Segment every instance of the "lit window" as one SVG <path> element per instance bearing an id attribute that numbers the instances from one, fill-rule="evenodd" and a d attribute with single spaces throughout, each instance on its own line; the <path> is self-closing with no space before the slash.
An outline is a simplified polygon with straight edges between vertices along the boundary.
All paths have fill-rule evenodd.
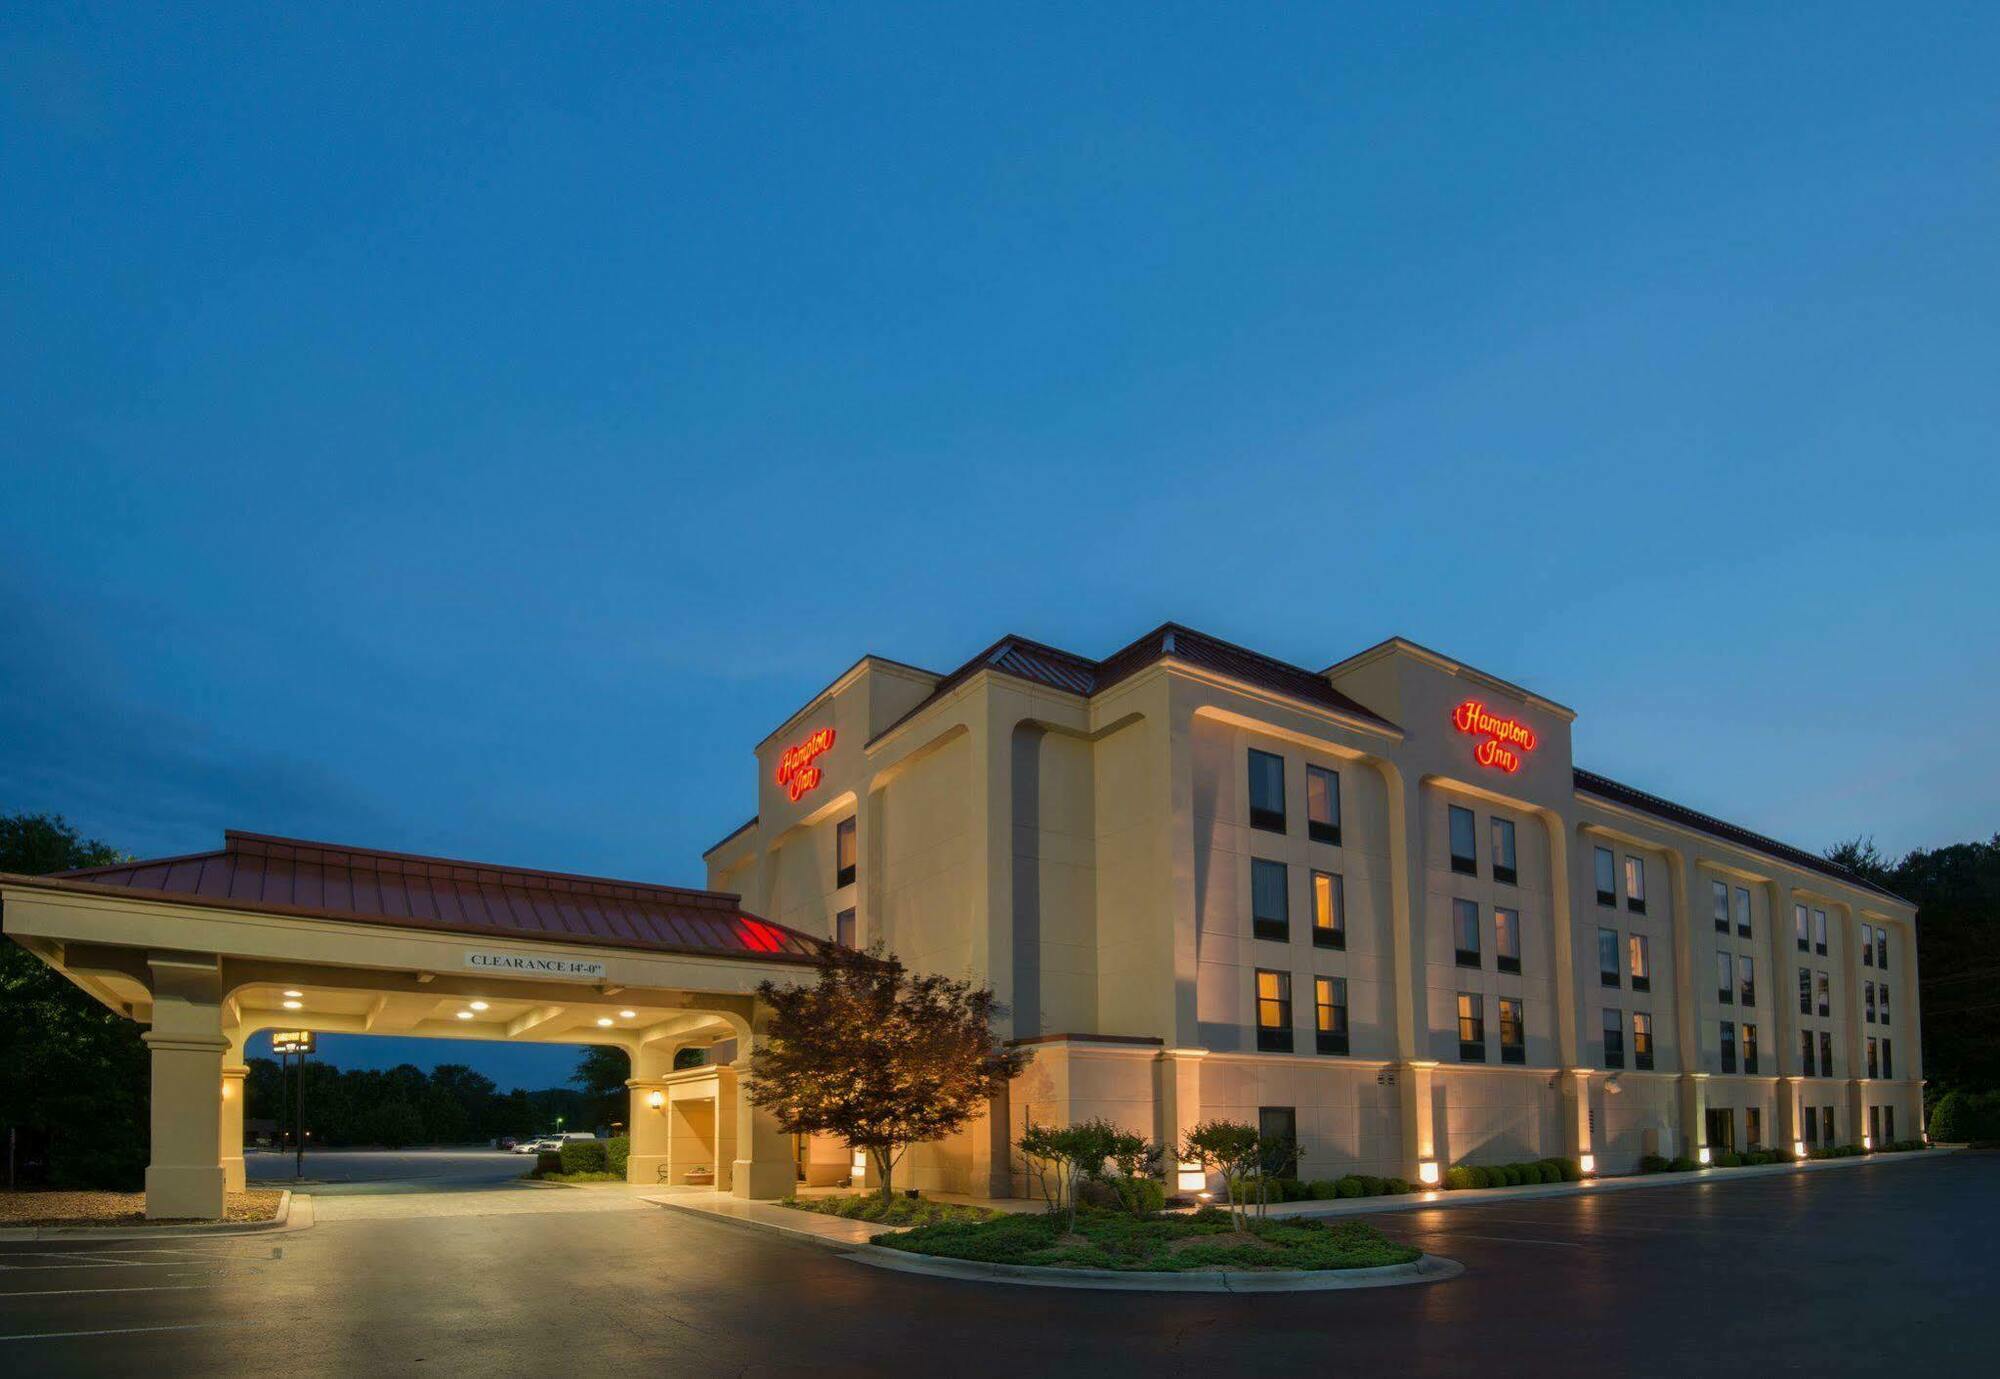
<path id="1" fill-rule="evenodd" d="M 1605 987 L 1617 987 L 1621 985 L 1620 968 L 1620 947 L 1618 930 L 1601 927 L 1598 931 L 1598 949 L 1601 985 Z"/>
<path id="2" fill-rule="evenodd" d="M 1460 1055 L 1462 1061 L 1486 1062 L 1486 1051 L 1483 1016 L 1483 998 L 1480 994 L 1460 992 L 1457 997 Z"/>
<path id="3" fill-rule="evenodd" d="M 1333 977 L 1316 977 L 1315 982 L 1316 1023 L 1316 1046 L 1319 1054 L 1344 1055 L 1349 1052 L 1349 1035 L 1346 979 Z"/>
<path id="4" fill-rule="evenodd" d="M 1809 935 L 1808 912 L 1806 905 L 1798 904 L 1795 908 L 1795 933 L 1797 950 L 1801 952 L 1809 951 Z"/>
<path id="5" fill-rule="evenodd" d="M 1497 906 L 1493 913 L 1496 941 L 1496 966 L 1498 971 L 1518 974 L 1521 970 L 1520 939 L 1520 918 L 1518 910 Z"/>
<path id="6" fill-rule="evenodd" d="M 1748 1076 L 1758 1073 L 1758 1050 L 1757 1029 L 1755 1025 L 1746 1023 L 1741 1026 L 1742 1072 Z"/>
<path id="7" fill-rule="evenodd" d="M 1480 950 L 1480 915 L 1478 903 L 1468 899 L 1458 898 L 1452 901 L 1456 963 L 1460 966 L 1477 968 L 1481 965 Z"/>
<path id="8" fill-rule="evenodd" d="M 1341 814 L 1338 772 L 1329 769 L 1310 765 L 1306 769 L 1307 783 L 1308 833 L 1312 840 L 1337 845 L 1341 844 Z"/>
<path id="9" fill-rule="evenodd" d="M 1289 937 L 1288 878 L 1286 864 L 1265 859 L 1252 859 L 1252 903 L 1253 933 L 1256 938 L 1284 942 Z"/>
<path id="10" fill-rule="evenodd" d="M 1597 847 L 1594 851 L 1595 884 L 1598 905 L 1616 906 L 1616 864 L 1613 852 L 1609 848 Z"/>
<path id="11" fill-rule="evenodd" d="M 1622 1069 L 1625 1065 L 1624 1048 L 1623 1015 L 1621 1011 L 1607 1008 L 1603 1012 L 1603 1066 L 1608 1069 Z"/>
<path id="12" fill-rule="evenodd" d="M 856 876 L 856 821 L 852 816 L 838 823 L 836 830 L 836 887 L 844 887 L 854 883 Z"/>
<path id="13" fill-rule="evenodd" d="M 1637 1070 L 1652 1070 L 1654 1066 L 1654 1057 L 1650 1014 L 1643 1012 L 1634 1012 L 1632 1018 L 1633 1067 Z"/>
<path id="14" fill-rule="evenodd" d="M 1255 974 L 1257 997 L 1257 1045 L 1261 1051 L 1290 1052 L 1294 1046 L 1291 1024 L 1291 979 L 1289 973 L 1260 969 Z"/>
<path id="15" fill-rule="evenodd" d="M 1477 875 L 1476 834 L 1476 820 L 1472 810 L 1455 805 L 1448 807 L 1450 858 L 1452 872 L 1470 875 Z"/>
<path id="16" fill-rule="evenodd" d="M 1502 997 L 1498 1002 L 1500 1057 L 1502 1063 L 1523 1064 L 1525 1060 L 1525 1036 L 1522 1003 L 1518 998 Z"/>
<path id="17" fill-rule="evenodd" d="M 1625 872 L 1625 892 L 1627 909 L 1634 913 L 1645 913 L 1646 908 L 1645 887 L 1645 863 L 1642 857 L 1627 855 L 1624 860 Z"/>
<path id="18" fill-rule="evenodd" d="M 1635 933 L 1628 936 L 1627 944 L 1629 971 L 1632 991 L 1647 993 L 1650 989 L 1650 961 L 1649 940 L 1647 936 Z"/>
<path id="19" fill-rule="evenodd" d="M 1516 830 L 1514 821 L 1494 816 L 1490 821 L 1493 875 L 1497 882 L 1514 883 L 1517 879 Z"/>
<path id="20" fill-rule="evenodd" d="M 1281 756 L 1250 748 L 1248 755 L 1248 772 L 1250 801 L 1249 820 L 1253 828 L 1282 833 L 1287 829 L 1284 798 L 1284 762 Z"/>
<path id="21" fill-rule="evenodd" d="M 1314 871 L 1311 875 L 1313 910 L 1313 943 L 1318 947 L 1340 950 L 1345 949 L 1344 892 L 1343 878 L 1337 874 Z"/>

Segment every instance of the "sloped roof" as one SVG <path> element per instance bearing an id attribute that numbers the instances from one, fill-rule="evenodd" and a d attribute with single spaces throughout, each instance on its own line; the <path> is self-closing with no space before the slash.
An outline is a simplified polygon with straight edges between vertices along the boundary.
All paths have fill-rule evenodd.
<path id="1" fill-rule="evenodd" d="M 308 918 L 326 918 L 477 935 L 770 961 L 813 963 L 826 945 L 823 940 L 744 912 L 734 895 L 311 842 L 229 830 L 221 851 L 87 869 L 18 881 L 32 885 Z"/>
<path id="2" fill-rule="evenodd" d="M 1171 657 L 1371 723 L 1395 730 L 1394 724 L 1334 688 L 1325 676 L 1174 623 L 1167 623 L 1099 661 L 1015 635 L 1007 635 L 938 681 L 929 695 L 876 736 L 883 737 L 982 670 L 991 670 L 1030 682 L 1088 697 L 1102 692 L 1160 660 Z"/>
<path id="3" fill-rule="evenodd" d="M 1576 789 L 1723 839 L 1884 896 L 1906 905 L 1912 902 L 1829 859 L 1743 828 L 1578 767 L 1572 771 Z"/>

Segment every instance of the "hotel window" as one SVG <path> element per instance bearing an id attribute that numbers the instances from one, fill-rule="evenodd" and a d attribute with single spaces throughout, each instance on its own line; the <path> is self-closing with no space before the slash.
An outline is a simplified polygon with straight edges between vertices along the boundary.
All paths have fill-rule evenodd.
<path id="1" fill-rule="evenodd" d="M 1727 934 L 1730 926 L 1729 897 L 1729 889 L 1725 882 L 1712 880 L 1712 915 L 1715 931 L 1721 934 Z"/>
<path id="2" fill-rule="evenodd" d="M 1346 979 L 1331 977 L 1316 977 L 1315 984 L 1316 1028 L 1317 1053 L 1331 1055 L 1346 1055 L 1349 1051 L 1349 1034 Z"/>
<path id="3" fill-rule="evenodd" d="M 1872 967 L 1874 950 L 1873 929 L 1870 925 L 1864 924 L 1860 926 L 1861 944 L 1860 962 L 1864 967 Z"/>
<path id="4" fill-rule="evenodd" d="M 1819 1060 L 1822 1076 L 1831 1077 L 1835 1075 L 1834 1070 L 1831 1035 L 1829 1031 L 1821 1030 L 1818 1035 L 1819 1051 Z"/>
<path id="5" fill-rule="evenodd" d="M 1296 1178 L 1298 1153 L 1296 1107 L 1259 1107 L 1258 1128 L 1259 1137 L 1274 1147 L 1261 1167 L 1270 1178 Z"/>
<path id="6" fill-rule="evenodd" d="M 1864 1018 L 1866 1022 L 1873 1024 L 1876 1020 L 1876 989 L 1873 981 L 1864 982 Z"/>
<path id="7" fill-rule="evenodd" d="M 1734 967 L 1731 954 L 1719 952 L 1716 957 L 1718 1000 L 1719 1004 L 1733 1004 Z"/>
<path id="8" fill-rule="evenodd" d="M 1609 848 L 1597 847 L 1594 851 L 1595 884 L 1598 904 L 1604 906 L 1616 906 L 1616 864 L 1614 854 Z"/>
<path id="9" fill-rule="evenodd" d="M 1871 1037 L 1866 1040 L 1866 1062 L 1868 1079 L 1878 1079 L 1880 1075 L 1878 1039 Z"/>
<path id="10" fill-rule="evenodd" d="M 1520 941 L 1520 919 L 1518 910 L 1497 906 L 1493 914 L 1496 939 L 1496 966 L 1498 971 L 1517 974 L 1521 972 Z"/>
<path id="11" fill-rule="evenodd" d="M 1252 899 L 1253 933 L 1255 938 L 1283 942 L 1289 937 L 1288 878 L 1286 864 L 1266 859 L 1252 859 Z"/>
<path id="12" fill-rule="evenodd" d="M 836 831 L 836 888 L 848 886 L 854 883 L 856 875 L 856 821 L 852 816 L 838 823 Z"/>
<path id="13" fill-rule="evenodd" d="M 1761 1107 L 1750 1107 L 1745 1109 L 1745 1148 L 1756 1148 L 1761 1146 Z"/>
<path id="14" fill-rule="evenodd" d="M 1653 1070 L 1654 1058 L 1650 1014 L 1643 1012 L 1633 1012 L 1632 1019 L 1633 1067 L 1637 1070 Z"/>
<path id="15" fill-rule="evenodd" d="M 1497 882 L 1515 883 L 1517 879 L 1516 831 L 1514 821 L 1494 816 L 1490 821 L 1493 875 Z"/>
<path id="16" fill-rule="evenodd" d="M 1894 1078 L 1891 1040 L 1886 1036 L 1881 1039 L 1882 1071 L 1882 1077 L 1886 1079 Z"/>
<path id="17" fill-rule="evenodd" d="M 1877 1149 L 1884 1146 L 1881 1131 L 1880 1107 L 1872 1105 L 1868 1109 L 1868 1118 L 1869 1130 L 1872 1142 Z"/>
<path id="18" fill-rule="evenodd" d="M 1625 1066 L 1624 1049 L 1623 1014 L 1619 1010 L 1607 1008 L 1603 1012 L 1603 1066 L 1608 1069 L 1621 1069 Z"/>
<path id="19" fill-rule="evenodd" d="M 1801 1063 L 1802 1075 L 1809 1077 L 1816 1075 L 1814 1059 L 1814 1040 L 1812 1031 L 1801 1031 Z"/>
<path id="20" fill-rule="evenodd" d="M 1457 996 L 1457 1002 L 1460 1054 L 1461 1061 L 1486 1062 L 1486 1051 L 1483 1014 L 1483 997 L 1477 994 L 1460 992 Z"/>
<path id="21" fill-rule="evenodd" d="M 1650 964 L 1649 941 L 1647 936 L 1635 933 L 1628 936 L 1627 943 L 1631 989 L 1636 992 L 1648 992 L 1650 988 Z"/>
<path id="22" fill-rule="evenodd" d="M 1812 1011 L 1812 986 L 1810 968 L 1798 968 L 1799 1010 L 1801 1015 L 1810 1015 Z"/>
<path id="23" fill-rule="evenodd" d="M 1885 1104 L 1883 1108 L 1883 1118 L 1884 1134 L 1886 1142 L 1894 1144 L 1895 1140 L 1894 1106 Z"/>
<path id="24" fill-rule="evenodd" d="M 1720 1069 L 1723 1074 L 1734 1074 L 1737 1070 L 1736 1032 L 1734 1022 L 1722 1021 L 1719 1026 L 1720 1034 Z"/>
<path id="25" fill-rule="evenodd" d="M 1835 1112 L 1833 1106 L 1829 1105 L 1821 1107 L 1822 1133 L 1822 1138 L 1825 1144 L 1830 1147 L 1836 1145 Z"/>
<path id="26" fill-rule="evenodd" d="M 1878 985 L 1878 1010 L 1880 1023 L 1886 1024 L 1890 1022 L 1890 985 L 1884 981 Z"/>
<path id="27" fill-rule="evenodd" d="M 1480 967 L 1480 913 L 1478 904 L 1472 900 L 1459 898 L 1453 900 L 1454 937 L 1456 962 L 1460 967 Z"/>
<path id="28" fill-rule="evenodd" d="M 1642 857 L 1628 855 L 1624 859 L 1626 907 L 1630 912 L 1643 914 L 1646 910 L 1645 887 L 1645 863 Z"/>
<path id="29" fill-rule="evenodd" d="M 1329 769 L 1310 765 L 1306 767 L 1309 839 L 1338 846 L 1341 842 L 1341 814 L 1338 772 Z"/>
<path id="30" fill-rule="evenodd" d="M 1344 880 L 1339 874 L 1315 871 L 1311 875 L 1313 914 L 1312 939 L 1316 947 L 1345 950 L 1344 899 Z"/>
<path id="31" fill-rule="evenodd" d="M 1757 1030 L 1755 1025 L 1746 1023 L 1741 1026 L 1742 1071 L 1747 1075 L 1758 1073 L 1758 1051 Z"/>
<path id="32" fill-rule="evenodd" d="M 1755 1006 L 1755 979 L 1753 958 L 1747 955 L 1738 957 L 1739 1005 L 1747 1008 Z"/>
<path id="33" fill-rule="evenodd" d="M 1817 972 L 1816 991 L 1818 1016 L 1827 1018 L 1830 1014 L 1830 981 L 1827 971 Z"/>
<path id="34" fill-rule="evenodd" d="M 1525 1040 L 1522 1002 L 1519 998 L 1501 997 L 1498 1002 L 1498 1012 L 1500 1047 L 1500 1061 L 1504 1064 L 1525 1064 Z"/>
<path id="35" fill-rule="evenodd" d="M 848 908 L 837 913 L 835 924 L 835 941 L 845 947 L 852 948 L 856 946 L 856 909 Z"/>
<path id="36" fill-rule="evenodd" d="M 1819 1142 L 1817 1108 L 1805 1105 L 1802 1118 L 1805 1144 L 1809 1149 L 1817 1147 Z"/>
<path id="37" fill-rule="evenodd" d="M 1877 966 L 1880 971 L 1886 972 L 1889 968 L 1888 949 L 1888 934 L 1886 928 L 1875 928 L 1876 942 Z"/>
<path id="38" fill-rule="evenodd" d="M 1618 931 L 1601 927 L 1598 931 L 1598 947 L 1601 986 L 1615 988 L 1621 985 L 1619 962 L 1620 948 Z"/>
<path id="39" fill-rule="evenodd" d="M 1284 796 L 1284 762 L 1281 756 L 1251 748 L 1248 753 L 1248 775 L 1250 800 L 1249 821 L 1253 828 L 1281 833 L 1287 831 Z"/>
<path id="40" fill-rule="evenodd" d="M 1738 887 L 1735 891 L 1735 919 L 1738 937 L 1752 937 L 1752 905 L 1751 892 L 1746 888 Z"/>
<path id="41" fill-rule="evenodd" d="M 1452 872 L 1477 876 L 1476 837 L 1476 820 L 1472 810 L 1455 805 L 1448 808 L 1450 863 Z"/>
<path id="42" fill-rule="evenodd" d="M 1813 912 L 1813 931 L 1815 952 L 1823 957 L 1828 954 L 1828 927 L 1826 911 L 1816 908 Z"/>
<path id="43" fill-rule="evenodd" d="M 1255 972 L 1257 999 L 1257 1046 L 1260 1051 L 1291 1052 L 1293 1045 L 1290 974 L 1284 972 L 1260 969 Z"/>
<path id="44" fill-rule="evenodd" d="M 1804 904 L 1795 905 L 1795 933 L 1797 950 L 1801 952 L 1809 951 L 1808 911 Z"/>

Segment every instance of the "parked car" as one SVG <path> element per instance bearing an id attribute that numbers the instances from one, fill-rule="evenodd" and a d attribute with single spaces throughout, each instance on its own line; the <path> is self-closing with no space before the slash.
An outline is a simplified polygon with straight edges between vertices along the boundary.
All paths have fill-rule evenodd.
<path id="1" fill-rule="evenodd" d="M 502 1136 L 496 1142 L 496 1148 L 503 1151 L 514 1151 L 517 1145 L 516 1137 L 509 1136 Z"/>
<path id="2" fill-rule="evenodd" d="M 533 1142 L 530 1152 L 555 1152 L 560 1150 L 563 1140 L 561 1136 L 545 1136 Z"/>
<path id="3" fill-rule="evenodd" d="M 558 1148 L 561 1142 L 588 1141 L 594 1140 L 598 1137 L 594 1133 L 586 1132 L 565 1132 L 558 1136 Z"/>

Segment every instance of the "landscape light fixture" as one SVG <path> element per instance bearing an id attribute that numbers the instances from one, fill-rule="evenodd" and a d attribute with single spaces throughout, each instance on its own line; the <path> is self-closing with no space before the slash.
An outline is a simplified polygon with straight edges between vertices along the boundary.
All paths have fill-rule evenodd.
<path id="1" fill-rule="evenodd" d="M 1708 1166 L 1711 1162 L 1711 1149 L 1707 1146 L 1702 1146 L 1698 1151 L 1698 1160 L 1701 1165 Z"/>
<path id="2" fill-rule="evenodd" d="M 1427 1187 L 1436 1187 L 1440 1179 L 1439 1164 L 1434 1160 L 1424 1160 L 1419 1163 L 1419 1181 Z"/>
<path id="3" fill-rule="evenodd" d="M 1806 1155 L 1805 1147 L 1803 1141 L 1794 1140 L 1794 1158 L 1804 1158 Z"/>
<path id="4" fill-rule="evenodd" d="M 1587 1175 L 1595 1174 L 1594 1154 L 1585 1153 L 1580 1156 L 1580 1167 L 1582 1172 Z"/>

